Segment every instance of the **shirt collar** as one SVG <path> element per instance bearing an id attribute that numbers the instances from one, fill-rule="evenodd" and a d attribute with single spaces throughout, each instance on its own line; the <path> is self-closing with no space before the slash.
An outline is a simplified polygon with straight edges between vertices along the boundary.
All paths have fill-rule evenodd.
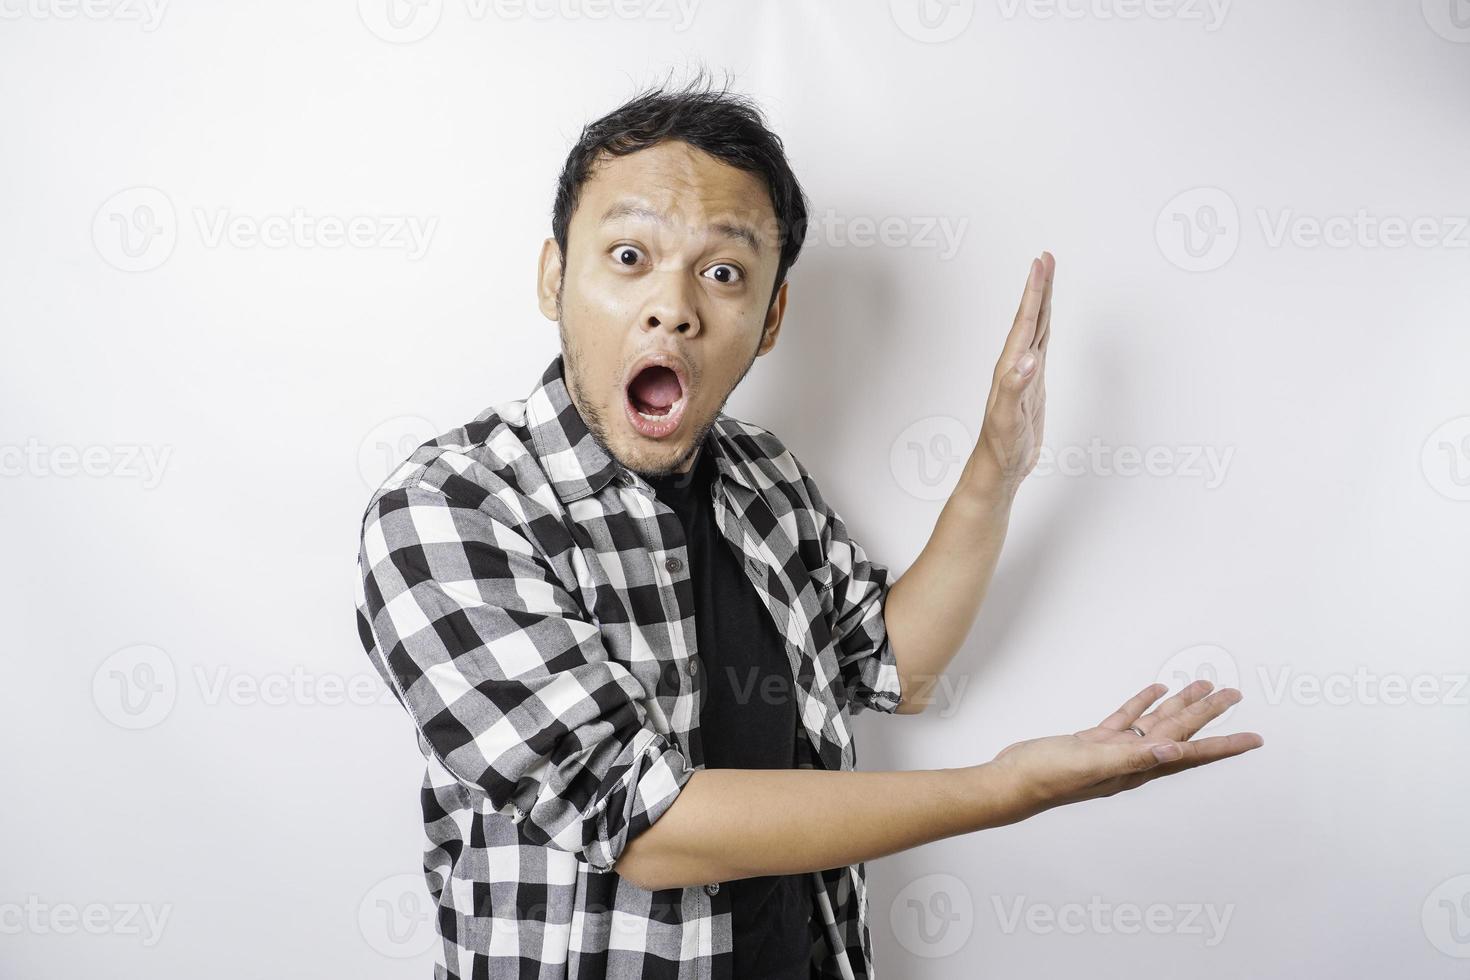
<path id="1" fill-rule="evenodd" d="M 563 354 L 558 353 L 545 368 L 538 383 L 526 400 L 526 419 L 535 450 L 556 494 L 565 504 L 598 492 L 616 478 L 628 482 L 630 472 L 598 443 L 572 399 L 565 379 Z M 748 465 L 734 451 L 733 437 L 738 433 L 738 422 L 721 411 L 707 435 L 702 452 L 711 452 L 715 459 L 718 473 L 753 491 L 755 487 L 746 470 Z"/>

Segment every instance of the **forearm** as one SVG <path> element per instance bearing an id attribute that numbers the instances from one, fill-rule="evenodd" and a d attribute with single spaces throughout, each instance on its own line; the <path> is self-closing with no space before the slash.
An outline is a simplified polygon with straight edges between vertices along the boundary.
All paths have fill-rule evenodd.
<path id="1" fill-rule="evenodd" d="M 671 806 L 646 830 L 629 842 L 614 870 L 649 889 L 680 887 L 758 876 L 829 869 L 884 856 L 944 838 L 1013 822 L 1025 816 L 1019 794 L 1001 770 L 988 764 L 954 769 L 868 772 L 803 769 L 701 769 L 690 777 Z"/>
<path id="2" fill-rule="evenodd" d="M 989 587 L 1007 534 L 1012 496 L 1008 493 L 990 490 L 988 484 L 962 481 L 944 506 L 932 534 L 917 559 L 891 587 L 883 608 L 886 628 L 898 666 L 903 693 L 899 713 L 916 713 L 930 704 L 931 693 L 972 628 Z"/>

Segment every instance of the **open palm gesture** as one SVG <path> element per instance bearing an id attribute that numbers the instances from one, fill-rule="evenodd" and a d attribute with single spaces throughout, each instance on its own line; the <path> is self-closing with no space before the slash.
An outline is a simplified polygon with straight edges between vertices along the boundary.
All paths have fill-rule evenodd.
<path id="1" fill-rule="evenodd" d="M 1014 777 L 1022 807 L 1018 820 L 1053 807 L 1106 796 L 1138 787 L 1152 779 L 1238 755 L 1265 744 L 1261 736 L 1251 731 L 1192 740 L 1193 734 L 1243 697 L 1237 688 L 1224 688 L 1211 694 L 1211 682 L 1199 679 L 1145 714 L 1145 709 L 1168 690 L 1163 684 L 1151 684 L 1094 727 L 1070 734 L 1026 740 L 1007 746 L 992 762 Z"/>

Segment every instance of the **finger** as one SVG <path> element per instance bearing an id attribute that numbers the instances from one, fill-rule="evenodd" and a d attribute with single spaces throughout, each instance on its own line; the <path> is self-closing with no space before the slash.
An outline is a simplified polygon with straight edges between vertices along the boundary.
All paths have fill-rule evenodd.
<path id="1" fill-rule="evenodd" d="M 1188 739 L 1209 722 L 1243 699 L 1241 692 L 1234 688 L 1223 688 L 1189 705 L 1173 715 L 1162 719 L 1146 730 L 1150 736 L 1180 740 Z"/>
<path id="2" fill-rule="evenodd" d="M 1170 743 L 1180 746 L 1180 758 L 1151 768 L 1148 772 L 1150 778 L 1190 769 L 1239 755 L 1264 745 L 1263 736 L 1253 732 L 1242 732 L 1196 740 Z"/>
<path id="3" fill-rule="evenodd" d="M 986 416 L 987 423 L 993 421 L 998 432 L 1009 436 L 1017 432 L 1022 426 L 1021 398 L 1038 373 L 1039 359 L 1034 351 L 1024 350 L 1014 366 L 994 383 L 988 401 Z"/>
<path id="4" fill-rule="evenodd" d="M 1097 727 L 1109 729 L 1120 732 L 1125 730 L 1136 722 L 1144 710 L 1168 690 L 1167 686 L 1160 683 L 1153 683 L 1128 700 L 1116 711 L 1103 720 Z"/>
<path id="5" fill-rule="evenodd" d="M 1044 290 L 1044 270 L 1040 260 L 1033 258 L 1029 270 L 1025 288 L 1014 320 L 996 367 L 996 377 L 1002 377 L 1013 369 L 1016 361 L 1033 343 Z"/>
<path id="6" fill-rule="evenodd" d="M 1184 757 L 1183 743 L 1169 741 L 1157 742 L 1140 740 L 1136 743 L 1112 743 L 1117 753 L 1117 767 L 1114 772 L 1120 775 L 1147 772 L 1163 765 L 1176 763 Z"/>
<path id="7" fill-rule="evenodd" d="M 1041 259 L 1043 266 L 1044 283 L 1035 341 L 1031 347 L 1039 352 L 1044 351 L 1050 328 L 1052 295 L 1055 267 L 1055 259 L 1049 251 L 1043 251 Z"/>
<path id="8" fill-rule="evenodd" d="M 1165 719 L 1179 712 L 1189 705 L 1196 702 L 1207 695 L 1213 687 L 1212 682 L 1205 679 L 1198 679 L 1182 689 L 1176 694 L 1163 702 L 1154 710 L 1139 718 L 1138 727 L 1149 734 L 1153 734 L 1160 723 Z"/>

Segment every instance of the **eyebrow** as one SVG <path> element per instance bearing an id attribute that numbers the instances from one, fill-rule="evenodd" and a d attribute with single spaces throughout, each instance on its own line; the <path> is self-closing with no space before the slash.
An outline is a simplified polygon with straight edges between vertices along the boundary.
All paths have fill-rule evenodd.
<path id="1" fill-rule="evenodd" d="M 623 217 L 643 219 L 666 225 L 669 221 L 664 214 L 652 208 L 627 201 L 615 202 L 604 212 L 600 219 L 603 224 Z M 708 228 L 723 237 L 744 242 L 758 256 L 761 252 L 760 240 L 754 229 L 748 225 L 740 222 L 716 221 L 709 224 Z"/>

